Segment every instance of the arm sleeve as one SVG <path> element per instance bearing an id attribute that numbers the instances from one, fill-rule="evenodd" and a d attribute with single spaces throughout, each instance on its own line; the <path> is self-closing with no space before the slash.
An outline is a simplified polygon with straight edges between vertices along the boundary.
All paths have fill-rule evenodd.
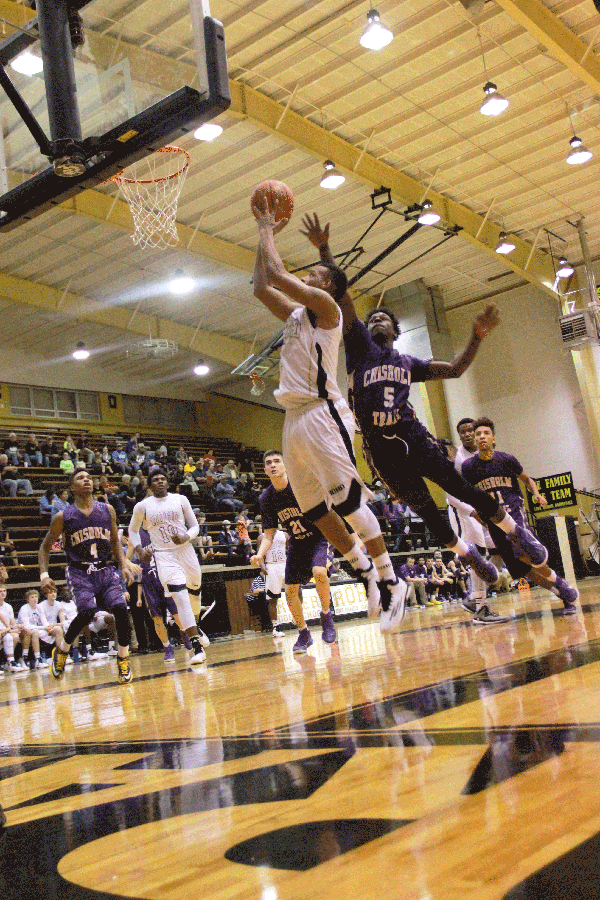
<path id="1" fill-rule="evenodd" d="M 135 548 L 140 545 L 141 541 L 139 531 L 142 526 L 144 517 L 144 509 L 140 503 L 137 503 L 134 508 L 131 520 L 129 524 L 128 533 L 129 539 Z"/>
<path id="2" fill-rule="evenodd" d="M 184 516 L 185 523 L 187 527 L 187 533 L 190 539 L 195 538 L 199 532 L 199 525 L 193 513 L 189 499 L 185 496 L 181 496 L 182 511 Z"/>

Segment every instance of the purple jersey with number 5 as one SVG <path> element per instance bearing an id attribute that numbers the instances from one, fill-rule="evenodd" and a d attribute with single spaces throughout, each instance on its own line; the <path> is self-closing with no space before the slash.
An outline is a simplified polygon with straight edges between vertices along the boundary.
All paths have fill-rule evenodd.
<path id="1" fill-rule="evenodd" d="M 112 550 L 110 537 L 111 531 L 111 519 L 110 510 L 107 504 L 94 501 L 92 512 L 88 515 L 79 510 L 75 504 L 68 504 L 63 512 L 63 524 L 64 546 L 68 564 L 77 563 L 82 564 L 105 563 L 112 559 Z"/>
<path id="2" fill-rule="evenodd" d="M 524 507 L 523 497 L 519 486 L 518 476 L 523 472 L 523 467 L 515 457 L 510 454 L 500 451 L 494 451 L 493 456 L 490 460 L 482 460 L 478 454 L 465 460 L 462 465 L 462 474 L 465 479 L 478 488 L 494 496 L 513 516 L 521 512 Z"/>

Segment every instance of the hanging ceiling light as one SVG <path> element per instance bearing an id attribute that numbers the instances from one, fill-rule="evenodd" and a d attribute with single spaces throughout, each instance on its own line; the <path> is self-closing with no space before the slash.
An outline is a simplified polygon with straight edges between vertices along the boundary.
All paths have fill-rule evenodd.
<path id="1" fill-rule="evenodd" d="M 194 368 L 194 374 L 198 376 L 203 376 L 208 374 L 210 370 L 208 366 L 204 362 L 203 360 L 198 360 L 197 364 Z"/>
<path id="2" fill-rule="evenodd" d="M 367 14 L 367 18 L 368 24 L 360 39 L 360 43 L 364 48 L 374 50 L 379 50 L 388 45 L 393 40 L 393 33 L 381 22 L 378 10 L 372 9 Z"/>
<path id="3" fill-rule="evenodd" d="M 433 209 L 431 201 L 425 200 L 422 205 L 422 210 L 417 219 L 418 223 L 424 225 L 432 225 L 440 221 L 440 217 Z"/>
<path id="4" fill-rule="evenodd" d="M 90 352 L 86 349 L 84 342 L 80 341 L 76 343 L 76 348 L 72 355 L 77 360 L 82 360 L 86 359 L 90 356 Z"/>
<path id="5" fill-rule="evenodd" d="M 178 295 L 189 293 L 194 288 L 194 280 L 184 274 L 183 270 L 177 269 L 168 286 L 171 293 Z"/>
<path id="6" fill-rule="evenodd" d="M 495 249 L 495 252 L 502 255 L 507 255 L 515 249 L 516 245 L 509 240 L 507 236 L 506 232 L 502 231 L 499 235 L 499 240 L 497 245 Z"/>
<path id="7" fill-rule="evenodd" d="M 194 131 L 194 138 L 201 141 L 212 141 L 218 137 L 223 131 L 222 126 L 212 122 L 207 122 L 202 124 L 199 128 Z"/>
<path id="8" fill-rule="evenodd" d="M 589 160 L 593 155 L 583 144 L 582 140 L 578 136 L 574 135 L 569 142 L 571 148 L 572 148 L 566 159 L 566 162 L 571 165 L 576 165 L 581 164 Z"/>
<path id="9" fill-rule="evenodd" d="M 13 59 L 10 63 L 11 68 L 21 74 L 31 76 L 43 72 L 43 64 L 42 59 L 38 56 L 34 55 L 31 51 L 27 49 Z"/>
<path id="10" fill-rule="evenodd" d="M 556 272 L 556 275 L 561 278 L 567 278 L 571 276 L 574 272 L 574 268 L 570 265 L 565 257 L 561 257 L 559 260 L 559 267 Z"/>
<path id="11" fill-rule="evenodd" d="M 509 104 L 508 100 L 498 92 L 497 87 L 493 82 L 489 81 L 483 87 L 486 98 L 480 107 L 480 111 L 483 115 L 490 116 L 497 116 L 507 108 Z"/>
<path id="12" fill-rule="evenodd" d="M 345 180 L 345 176 L 336 170 L 333 161 L 328 159 L 324 163 L 325 174 L 323 176 L 320 182 L 320 186 L 326 189 L 333 190 L 339 187 Z"/>

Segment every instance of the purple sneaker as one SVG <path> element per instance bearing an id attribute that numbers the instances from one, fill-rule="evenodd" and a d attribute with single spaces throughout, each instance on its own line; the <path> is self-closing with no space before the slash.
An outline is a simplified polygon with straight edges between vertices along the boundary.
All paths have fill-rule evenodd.
<path id="1" fill-rule="evenodd" d="M 165 651 L 164 658 L 164 662 L 171 662 L 175 660 L 175 654 L 173 645 L 169 644 Z"/>
<path id="2" fill-rule="evenodd" d="M 332 612 L 330 610 L 326 613 L 321 612 L 320 617 L 322 629 L 322 638 L 325 643 L 334 643 L 337 639 L 336 631 L 334 625 Z"/>
<path id="3" fill-rule="evenodd" d="M 298 638 L 292 649 L 296 653 L 305 653 L 313 643 L 311 635 L 307 627 L 299 632 Z"/>
<path id="4" fill-rule="evenodd" d="M 565 614 L 575 614 L 577 611 L 576 602 L 579 597 L 579 593 L 577 589 L 570 586 L 563 577 L 557 576 L 556 582 L 553 591 L 563 602 Z"/>
<path id="5" fill-rule="evenodd" d="M 536 537 L 530 530 L 516 524 L 515 532 L 506 535 L 513 548 L 514 551 L 518 558 L 526 557 L 532 567 L 539 567 L 545 564 L 548 558 L 548 550 Z"/>
<path id="6" fill-rule="evenodd" d="M 486 583 L 490 585 L 495 584 L 498 579 L 498 573 L 496 567 L 490 560 L 483 557 L 477 548 L 474 543 L 468 543 L 468 553 L 461 558 L 463 562 L 470 565 L 474 573 Z"/>
<path id="7" fill-rule="evenodd" d="M 187 634 L 183 631 L 181 631 L 181 633 L 183 640 L 184 645 L 188 650 L 192 650 L 192 645 L 190 640 Z"/>

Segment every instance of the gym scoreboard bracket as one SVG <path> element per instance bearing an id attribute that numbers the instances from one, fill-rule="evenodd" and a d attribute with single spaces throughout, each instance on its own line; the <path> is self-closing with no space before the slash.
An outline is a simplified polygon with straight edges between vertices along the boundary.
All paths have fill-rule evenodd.
<path id="1" fill-rule="evenodd" d="M 558 474 L 535 479 L 540 494 L 546 498 L 548 504 L 543 507 L 536 503 L 531 494 L 529 494 L 530 507 L 534 515 L 543 512 L 577 506 L 577 500 L 571 472 Z"/>

